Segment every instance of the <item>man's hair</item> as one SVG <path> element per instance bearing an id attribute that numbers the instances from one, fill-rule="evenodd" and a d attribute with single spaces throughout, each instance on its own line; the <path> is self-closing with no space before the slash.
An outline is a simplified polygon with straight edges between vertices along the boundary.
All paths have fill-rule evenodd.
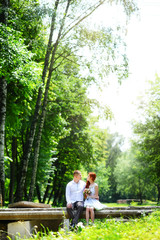
<path id="1" fill-rule="evenodd" d="M 75 170 L 73 174 L 75 176 L 76 175 L 80 175 L 82 173 L 78 170 Z"/>

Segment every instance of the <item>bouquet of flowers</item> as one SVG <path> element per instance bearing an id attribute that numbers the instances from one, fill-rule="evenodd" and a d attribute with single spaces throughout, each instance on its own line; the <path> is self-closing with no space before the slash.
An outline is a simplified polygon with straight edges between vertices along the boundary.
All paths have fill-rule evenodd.
<path id="1" fill-rule="evenodd" d="M 89 188 L 85 188 L 83 194 L 85 199 L 87 198 L 87 194 L 88 196 L 91 192 Z"/>

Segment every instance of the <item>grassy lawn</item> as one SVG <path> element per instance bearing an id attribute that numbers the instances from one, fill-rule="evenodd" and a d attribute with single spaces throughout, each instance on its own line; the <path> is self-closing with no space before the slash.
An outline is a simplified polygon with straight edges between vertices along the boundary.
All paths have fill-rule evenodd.
<path id="1" fill-rule="evenodd" d="M 147 216 L 143 216 L 142 218 L 138 219 L 131 219 L 128 222 L 116 221 L 114 219 L 110 219 L 110 221 L 106 220 L 96 220 L 94 225 L 92 226 L 88 226 L 80 227 L 75 231 L 71 231 L 65 232 L 62 228 L 58 233 L 50 232 L 48 235 L 43 233 L 38 233 L 34 236 L 29 239 L 33 239 L 40 240 L 49 240 L 54 239 L 61 240 L 65 239 L 72 240 L 159 240 L 160 238 L 160 210 L 156 210 L 151 214 Z"/>
<path id="2" fill-rule="evenodd" d="M 140 206 L 138 207 L 143 206 L 158 206 L 157 203 L 158 202 L 155 202 L 147 200 L 147 201 L 142 204 L 140 204 L 136 202 L 131 202 L 130 206 L 129 204 L 126 204 L 122 203 L 124 204 L 111 203 L 107 203 L 105 204 L 109 207 L 121 207 L 136 206 Z"/>

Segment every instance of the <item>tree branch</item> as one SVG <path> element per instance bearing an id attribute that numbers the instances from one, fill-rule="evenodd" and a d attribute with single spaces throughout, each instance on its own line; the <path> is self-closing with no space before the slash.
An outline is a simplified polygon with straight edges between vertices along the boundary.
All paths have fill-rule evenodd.
<path id="1" fill-rule="evenodd" d="M 74 21 L 69 25 L 75 24 L 72 26 L 65 32 L 64 33 L 61 38 L 62 39 L 74 28 L 79 24 L 85 19 L 91 15 L 97 8 L 103 4 L 106 0 L 100 0 L 98 4 L 96 4 L 93 6 L 92 6 L 89 8 Z M 86 12 L 87 12 L 90 11 L 87 15 Z"/>

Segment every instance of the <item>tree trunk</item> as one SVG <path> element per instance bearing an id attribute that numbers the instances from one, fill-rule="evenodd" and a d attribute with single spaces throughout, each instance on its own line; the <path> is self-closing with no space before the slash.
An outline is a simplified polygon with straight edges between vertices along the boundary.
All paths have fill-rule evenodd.
<path id="1" fill-rule="evenodd" d="M 53 181 L 53 185 L 52 190 L 49 196 L 47 204 L 48 202 L 48 205 L 51 200 L 53 196 L 53 192 L 54 194 L 54 199 L 55 201 L 55 199 L 57 195 L 57 172 L 56 170 L 55 175 Z M 54 207 L 54 202 L 53 200 L 53 205 Z"/>
<path id="2" fill-rule="evenodd" d="M 38 196 L 39 203 L 42 203 L 41 198 L 41 194 L 40 189 L 38 184 L 36 184 L 37 198 Z"/>
<path id="3" fill-rule="evenodd" d="M 16 200 L 18 201 L 22 200 L 23 196 L 24 186 L 25 184 L 28 167 L 28 165 L 32 149 L 35 136 L 39 115 L 40 108 L 41 106 L 42 92 L 42 88 L 40 87 L 39 89 L 38 96 L 33 119 L 31 126 L 29 137 L 26 143 L 25 151 L 24 154 L 22 162 L 22 168 L 21 175 L 18 187 L 17 186 Z M 42 80 L 43 84 L 44 84 L 48 69 L 49 65 L 49 59 L 51 54 L 52 48 L 52 42 L 53 34 L 55 27 L 55 22 L 56 14 L 59 2 L 59 0 L 57 0 L 55 4 L 55 6 L 53 12 L 51 27 L 50 33 L 47 50 L 45 58 L 45 61 L 42 76 Z"/>
<path id="4" fill-rule="evenodd" d="M 4 77 L 3 76 L 0 80 L 0 193 L 2 196 L 2 205 L 4 205 L 5 199 L 5 176 L 4 159 L 4 155 L 5 137 L 5 127 L 6 111 L 6 107 L 7 89 L 7 83 Z"/>
<path id="5" fill-rule="evenodd" d="M 43 197 L 43 202 L 44 204 L 47 198 L 48 198 L 49 192 L 51 185 L 52 180 L 53 182 L 53 173 L 50 173 L 50 174 L 47 184 L 46 190 Z M 56 169 L 58 165 L 58 161 L 55 161 L 55 163 L 52 163 L 52 168 L 54 165 Z M 58 155 L 52 155 L 52 157 L 58 158 Z"/>
<path id="6" fill-rule="evenodd" d="M 53 187 L 52 190 L 48 199 L 47 204 L 49 204 L 51 199 L 52 199 L 54 191 Z"/>
<path id="7" fill-rule="evenodd" d="M 15 181 L 15 164 L 17 157 L 17 139 L 18 138 L 14 137 L 12 139 L 12 161 L 14 161 L 10 163 L 10 186 L 9 199 L 9 203 L 13 203 L 14 201 L 14 194 L 13 196 Z"/>
<path id="8" fill-rule="evenodd" d="M 4 76 L 3 75 L 0 79 L 0 191 L 1 205 L 4 205 L 5 201 L 5 177 L 4 158 L 4 154 L 5 136 L 5 127 L 6 111 L 6 107 L 7 89 L 7 84 L 6 80 Z M 0 22 L 6 25 L 7 25 L 8 17 L 8 9 L 9 1 L 7 0 L 1 0 L 1 5 L 0 18 Z"/>
<path id="9" fill-rule="evenodd" d="M 157 185 L 158 195 L 158 204 L 160 201 L 160 185 Z"/>
<path id="10" fill-rule="evenodd" d="M 0 22 L 5 23 L 3 24 L 7 25 L 8 17 L 8 9 L 9 1 L 7 0 L 1 0 L 1 8 L 2 10 L 0 12 Z"/>
<path id="11" fill-rule="evenodd" d="M 140 175 L 139 178 L 139 198 L 142 205 L 143 202 L 143 200 L 142 195 L 143 197 L 142 185 Z"/>
<path id="12" fill-rule="evenodd" d="M 39 91 L 36 106 L 33 120 L 31 126 L 29 137 L 27 140 L 26 145 L 25 151 L 23 156 L 22 165 L 21 173 L 19 182 L 18 183 L 16 194 L 16 201 L 18 201 L 22 200 L 24 191 L 24 189 L 26 178 L 28 167 L 28 165 L 32 149 L 34 139 L 37 125 L 39 114 L 39 112 L 41 104 L 42 93 L 42 89 L 40 87 Z"/>
<path id="13" fill-rule="evenodd" d="M 52 180 L 51 177 L 48 179 L 48 181 L 45 193 L 43 197 L 43 203 L 45 203 L 46 199 L 47 199 L 50 187 L 50 184 Z"/>
<path id="14" fill-rule="evenodd" d="M 61 190 L 61 183 L 62 182 L 58 181 L 56 188 L 54 191 L 54 197 L 53 202 L 53 206 L 57 206 L 57 200 L 62 197 L 60 196 Z"/>
<path id="15" fill-rule="evenodd" d="M 63 206 L 66 206 L 65 202 L 66 204 L 65 193 L 65 189 L 63 185 L 62 187 L 62 183 L 60 189 L 59 194 L 56 205 L 57 205 L 58 207 L 59 203 Z"/>
<path id="16" fill-rule="evenodd" d="M 48 98 L 48 94 L 51 78 L 53 70 L 53 67 L 55 59 L 55 55 L 59 42 L 59 40 L 61 36 L 67 14 L 70 5 L 70 1 L 72 0 L 68 0 L 68 3 L 66 7 L 64 15 L 59 31 L 57 39 L 54 45 L 54 49 L 53 50 L 50 64 L 49 68 L 49 72 L 45 90 L 45 93 L 43 103 L 41 118 L 40 123 L 39 130 L 37 136 L 36 144 L 34 154 L 33 166 L 32 170 L 32 175 L 30 187 L 29 195 L 29 199 L 31 202 L 34 194 L 34 191 L 36 179 L 37 170 L 39 153 L 41 140 L 44 123 L 45 119 L 47 102 Z"/>
<path id="17" fill-rule="evenodd" d="M 58 166 L 57 167 L 57 171 L 55 171 L 55 175 L 54 177 L 52 190 L 49 197 L 48 202 L 48 203 L 50 202 L 52 197 L 53 197 L 53 206 L 55 206 L 59 203 L 62 203 L 61 199 L 62 200 L 65 194 L 64 186 L 63 186 L 61 178 L 58 177 L 63 176 L 64 176 L 64 175 L 66 171 L 66 166 L 62 164 Z M 54 198 L 53 196 L 54 193 Z M 63 193 L 63 197 L 62 195 Z M 58 201 L 59 199 L 60 201 Z"/>

